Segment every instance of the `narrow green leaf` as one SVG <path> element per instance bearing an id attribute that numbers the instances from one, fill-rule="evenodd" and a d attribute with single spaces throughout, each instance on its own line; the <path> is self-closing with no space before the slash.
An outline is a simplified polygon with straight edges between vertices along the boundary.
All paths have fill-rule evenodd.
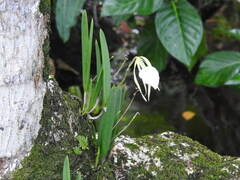
<path id="1" fill-rule="evenodd" d="M 103 76 L 103 104 L 105 104 L 106 103 L 110 93 L 111 87 L 111 75 L 110 71 L 111 67 L 110 66 L 110 62 L 108 48 L 105 36 L 102 30 L 100 30 L 100 43 L 102 56 L 102 60 Z"/>
<path id="2" fill-rule="evenodd" d="M 157 34 L 163 45 L 170 54 L 188 67 L 190 66 L 192 59 L 195 54 L 202 39 L 203 32 L 203 28 L 201 19 L 195 8 L 191 4 L 184 0 L 174 1 L 168 1 L 164 0 L 161 7 L 158 11 L 155 18 L 155 23 Z"/>
<path id="3" fill-rule="evenodd" d="M 101 61 L 101 55 L 99 45 L 97 40 L 95 40 L 95 45 L 96 57 L 96 61 L 97 75 L 98 77 L 100 74 L 100 72 L 102 68 Z"/>
<path id="4" fill-rule="evenodd" d="M 87 14 L 85 10 L 82 15 L 81 29 L 82 47 L 82 72 L 83 86 L 84 92 L 88 92 L 89 85 L 90 79 L 90 67 L 91 61 L 92 45 L 93 27 L 93 21 L 91 21 L 90 29 L 90 33 L 88 27 L 88 23 Z"/>
<path id="5" fill-rule="evenodd" d="M 116 114 L 119 113 L 119 112 L 121 108 L 121 104 L 123 93 L 123 87 L 117 87 L 119 88 L 113 87 L 110 92 L 110 101 L 109 101 L 107 106 L 107 110 L 100 119 L 98 126 L 98 132 L 99 134 L 98 141 L 100 148 L 100 152 L 103 157 L 105 157 L 107 154 L 109 150 L 111 143 L 112 138 L 113 126 L 116 121 Z"/>
<path id="6" fill-rule="evenodd" d="M 59 34 L 63 41 L 64 42 L 65 42 L 69 39 L 70 33 L 70 28 L 74 26 L 76 24 L 77 20 L 77 15 L 78 17 L 80 13 L 85 0 L 57 0 L 55 12 L 56 14 L 56 23 Z"/>
<path id="7" fill-rule="evenodd" d="M 91 20 L 90 29 L 88 40 L 88 47 L 86 56 L 87 66 L 87 79 L 90 79 L 90 74 L 91 60 L 92 50 L 92 46 L 93 30 L 93 20 Z"/>
<path id="8" fill-rule="evenodd" d="M 86 78 L 90 75 L 87 75 L 88 68 L 87 55 L 89 41 L 88 40 L 88 25 L 87 14 L 85 10 L 82 15 L 81 26 L 81 31 L 82 47 L 82 72 L 83 88 L 86 93 L 89 79 Z"/>
<path id="9" fill-rule="evenodd" d="M 143 14 L 150 14 L 156 11 L 160 8 L 162 1 L 163 0 L 105 0 L 103 6 L 102 13 L 101 11 L 101 16 L 109 16 L 120 15 L 136 13 Z"/>
<path id="10" fill-rule="evenodd" d="M 90 106 L 89 106 L 91 110 L 93 108 L 96 102 L 98 97 L 99 97 L 103 84 L 103 73 L 101 69 L 99 76 L 98 74 L 96 85 L 94 86 L 90 102 Z"/>
<path id="11" fill-rule="evenodd" d="M 150 18 L 148 22 L 144 28 L 143 32 L 140 34 L 140 38 L 138 44 L 138 54 L 141 54 L 139 55 L 144 56 L 149 59 L 154 67 L 158 69 L 158 71 L 161 71 L 165 69 L 167 62 L 167 58 L 168 54 L 167 52 L 158 38 L 156 38 L 157 36 L 154 26 L 154 22 Z"/>
<path id="12" fill-rule="evenodd" d="M 204 61 L 201 63 L 200 68 L 197 74 L 195 81 L 198 84 L 200 84 L 214 87 L 222 85 L 229 80 L 231 80 L 235 75 L 239 73 L 240 67 L 240 54 L 239 52 L 229 51 L 221 51 L 223 52 L 219 52 L 213 53 L 205 57 Z"/>
<path id="13" fill-rule="evenodd" d="M 71 180 L 70 172 L 70 168 L 68 156 L 67 155 L 64 161 L 63 172 L 63 180 Z"/>

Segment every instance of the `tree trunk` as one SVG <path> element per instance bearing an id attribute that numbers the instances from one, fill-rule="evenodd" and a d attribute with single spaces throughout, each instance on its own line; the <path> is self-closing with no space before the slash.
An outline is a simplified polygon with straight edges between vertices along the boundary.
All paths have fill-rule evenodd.
<path id="1" fill-rule="evenodd" d="M 47 36 L 46 23 L 45 17 L 39 10 L 40 0 L 0 0 L 0 102 L 1 100 L 0 114 L 0 176 L 14 169 L 19 163 L 30 151 L 34 140 L 37 137 L 40 127 L 39 120 L 40 122 L 43 105 L 43 100 L 45 93 L 45 84 L 42 78 L 44 63 L 43 43 Z"/>

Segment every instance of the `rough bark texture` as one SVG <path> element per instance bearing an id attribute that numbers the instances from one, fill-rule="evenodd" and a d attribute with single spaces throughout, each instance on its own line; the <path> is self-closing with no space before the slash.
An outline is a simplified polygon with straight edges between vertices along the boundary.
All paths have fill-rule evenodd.
<path id="1" fill-rule="evenodd" d="M 42 50 L 42 46 L 47 35 L 46 26 L 46 19 L 39 10 L 40 0 L 0 0 L 0 100 L 1 104 L 0 109 L 0 177 L 7 172 L 13 170 L 22 158 L 28 154 L 32 146 L 32 141 L 38 134 L 40 126 L 39 122 L 41 118 L 41 114 L 43 106 L 43 100 L 45 92 L 45 85 L 43 79 L 42 79 L 44 59 L 44 54 Z"/>

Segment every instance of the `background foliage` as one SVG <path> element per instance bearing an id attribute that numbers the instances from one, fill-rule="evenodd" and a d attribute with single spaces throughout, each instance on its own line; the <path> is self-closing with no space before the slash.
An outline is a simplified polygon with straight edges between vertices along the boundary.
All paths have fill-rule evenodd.
<path id="1" fill-rule="evenodd" d="M 134 0 L 106 0 L 104 1 L 85 1 L 84 9 L 86 8 L 96 22 L 94 26 L 94 36 L 98 36 L 98 30 L 100 26 L 106 35 L 106 39 L 110 50 L 110 56 L 114 55 L 115 59 L 111 61 L 111 65 L 117 65 L 116 59 L 125 59 L 124 54 L 129 53 L 129 60 L 132 58 L 130 54 L 146 56 L 151 62 L 161 73 L 161 92 L 154 94 L 151 104 L 143 104 L 141 101 L 132 108 L 140 108 L 142 113 L 151 113 L 143 117 L 140 123 L 140 118 L 133 122 L 142 124 L 143 122 L 155 124 L 152 132 L 156 133 L 167 130 L 173 130 L 187 135 L 197 140 L 218 152 L 230 153 L 235 155 L 240 152 L 239 110 L 240 106 L 237 102 L 240 101 L 239 92 L 240 75 L 239 74 L 239 47 L 240 32 L 239 17 L 240 4 L 238 1 L 230 0 L 155 0 L 150 1 Z M 70 39 L 65 41 L 65 47 L 74 49 L 76 43 L 72 43 L 73 39 L 77 40 L 76 35 L 80 20 L 78 14 L 81 10 L 75 14 L 76 25 L 68 29 L 70 33 L 71 29 Z M 116 50 L 116 42 L 120 35 L 123 46 L 120 53 L 123 57 L 119 58 L 111 49 Z M 151 133 L 148 130 L 132 126 L 130 126 L 140 131 L 140 135 Z M 72 57 L 76 63 L 81 57 L 76 59 L 75 54 L 62 58 L 67 60 Z M 193 114 L 192 118 L 186 118 L 186 114 Z M 101 56 L 97 52 L 91 57 Z M 117 77 L 113 78 L 112 83 L 117 82 Z M 128 93 L 133 91 L 130 84 Z M 117 32 L 118 36 L 112 35 L 113 31 Z M 60 31 L 58 32 L 64 41 L 64 38 Z M 90 65 L 95 67 L 94 61 L 92 61 Z M 136 29 L 140 34 L 133 33 Z M 167 123 L 167 129 L 162 127 Z M 129 135 L 135 133 L 128 131 Z M 75 19 L 68 15 L 67 18 Z M 79 72 L 81 67 L 76 67 Z M 56 16 L 59 13 L 56 8 Z M 93 69 L 91 76 L 95 74 Z M 173 125 L 173 129 L 168 127 Z M 157 115 L 152 117 L 155 112 Z M 76 84 L 82 84 L 81 81 Z"/>

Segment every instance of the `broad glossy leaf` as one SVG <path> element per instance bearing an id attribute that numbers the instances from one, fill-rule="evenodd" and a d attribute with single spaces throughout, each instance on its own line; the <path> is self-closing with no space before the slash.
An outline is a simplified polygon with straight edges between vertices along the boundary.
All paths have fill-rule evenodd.
<path id="1" fill-rule="evenodd" d="M 174 1 L 168 1 L 164 0 L 161 7 L 158 11 L 155 18 L 155 22 L 156 30 L 157 34 L 163 45 L 171 55 L 184 64 L 188 67 L 190 66 L 192 59 L 195 54 L 202 39 L 203 31 L 202 23 L 201 19 L 196 10 L 191 4 L 184 0 L 180 0 L 176 2 Z"/>
<path id="2" fill-rule="evenodd" d="M 156 38 L 157 36 L 153 23 L 148 23 L 144 28 L 144 29 L 141 35 L 140 33 L 140 38 L 138 42 L 138 54 L 146 57 L 151 61 L 152 65 L 160 71 L 164 70 L 166 66 L 167 62 L 167 57 L 168 53 L 167 52 L 158 38 Z"/>
<path id="3" fill-rule="evenodd" d="M 104 2 L 102 11 L 101 16 L 111 16 L 129 14 L 135 13 L 142 14 L 150 14 L 158 10 L 160 7 L 163 0 L 105 0 Z"/>
<path id="4" fill-rule="evenodd" d="M 237 73 L 229 80 L 225 82 L 225 85 L 240 85 L 240 73 L 238 70 Z"/>
<path id="5" fill-rule="evenodd" d="M 80 13 L 85 0 L 57 0 L 55 14 L 56 12 L 56 22 L 58 31 L 60 36 L 65 43 L 69 38 L 70 34 L 70 28 L 74 26 L 76 24 L 77 20 L 77 15 L 78 17 Z"/>
<path id="6" fill-rule="evenodd" d="M 200 58 L 204 56 L 208 52 L 208 48 L 206 42 L 206 37 L 205 32 L 202 38 L 202 40 L 199 46 L 197 51 L 192 59 L 190 66 L 188 68 L 189 70 L 193 70 L 192 69 L 198 60 Z"/>
<path id="7" fill-rule="evenodd" d="M 240 53 L 232 51 L 225 51 L 221 52 L 217 52 L 209 55 L 205 57 L 204 61 L 201 63 L 200 68 L 196 77 L 195 82 L 198 84 L 215 87 L 218 86 L 222 85 L 226 82 L 234 77 L 240 69 Z"/>

